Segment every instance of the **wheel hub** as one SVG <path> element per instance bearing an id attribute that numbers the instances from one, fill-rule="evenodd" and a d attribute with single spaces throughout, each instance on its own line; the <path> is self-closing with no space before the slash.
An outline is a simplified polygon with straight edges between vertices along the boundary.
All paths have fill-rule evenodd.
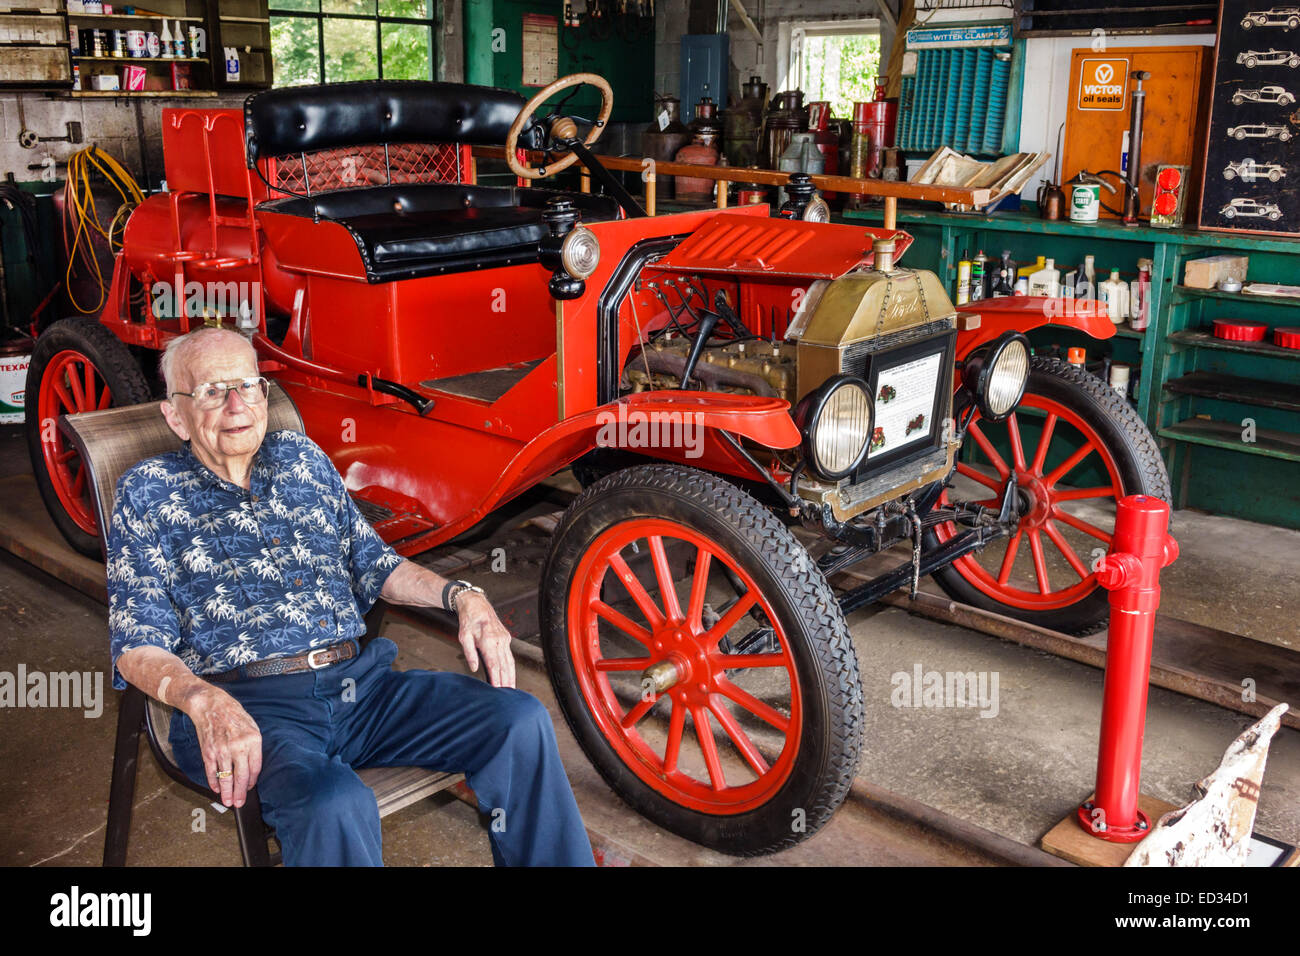
<path id="1" fill-rule="evenodd" d="M 711 685 L 708 657 L 692 629 L 680 623 L 669 622 L 655 634 L 654 651 L 665 654 L 664 658 L 646 668 L 641 675 L 641 688 L 661 694 L 674 687 L 679 687 L 676 698 L 698 700 L 702 694 L 707 697 Z"/>

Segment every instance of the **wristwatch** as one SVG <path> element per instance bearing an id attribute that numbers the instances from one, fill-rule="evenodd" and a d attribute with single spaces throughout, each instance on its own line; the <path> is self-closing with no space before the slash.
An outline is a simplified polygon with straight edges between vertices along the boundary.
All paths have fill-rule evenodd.
<path id="1" fill-rule="evenodd" d="M 443 595 L 443 605 L 447 610 L 458 613 L 457 603 L 460 595 L 465 592 L 475 592 L 481 595 L 485 594 L 484 589 L 464 580 L 448 581 L 444 588 Z"/>

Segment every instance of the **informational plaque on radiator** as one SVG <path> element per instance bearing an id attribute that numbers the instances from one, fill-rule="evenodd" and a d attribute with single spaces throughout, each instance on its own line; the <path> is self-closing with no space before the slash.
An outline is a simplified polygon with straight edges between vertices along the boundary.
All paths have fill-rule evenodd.
<path id="1" fill-rule="evenodd" d="M 943 352 L 928 355 L 881 371 L 876 382 L 876 419 L 868 454 L 869 458 L 888 452 L 915 441 L 932 437 L 932 418 Z"/>
<path id="2" fill-rule="evenodd" d="M 556 17 L 529 13 L 523 15 L 522 30 L 522 85 L 526 87 L 543 87 L 558 79 L 558 21 Z"/>

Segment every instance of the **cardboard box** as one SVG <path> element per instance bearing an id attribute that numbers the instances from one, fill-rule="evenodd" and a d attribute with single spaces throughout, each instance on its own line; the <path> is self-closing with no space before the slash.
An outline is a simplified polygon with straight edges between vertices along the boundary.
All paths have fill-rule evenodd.
<path id="1" fill-rule="evenodd" d="M 144 67 L 135 65 L 127 65 L 122 68 L 122 89 L 130 91 L 141 91 L 145 89 L 145 83 L 147 75 L 147 71 Z"/>
<path id="2" fill-rule="evenodd" d="M 1214 288 L 1220 280 L 1229 277 L 1235 278 L 1243 282 L 1246 280 L 1249 257 L 1241 255 L 1217 255 L 1188 261 L 1185 265 L 1184 285 L 1193 288 L 1207 289 Z"/>
<path id="3" fill-rule="evenodd" d="M 89 77 L 92 90 L 103 91 L 115 91 L 120 89 L 119 79 L 117 75 L 113 74 L 97 74 Z"/>

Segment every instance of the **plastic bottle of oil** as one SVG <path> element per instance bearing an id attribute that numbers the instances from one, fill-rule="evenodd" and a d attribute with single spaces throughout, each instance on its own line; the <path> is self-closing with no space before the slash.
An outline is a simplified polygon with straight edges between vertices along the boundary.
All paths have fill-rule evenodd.
<path id="1" fill-rule="evenodd" d="M 1060 270 L 1055 268 L 1054 259 L 1046 257 L 1044 266 L 1033 273 L 1029 277 L 1029 296 L 1037 296 L 1055 297 L 1060 295 Z"/>
<path id="2" fill-rule="evenodd" d="M 1119 269 L 1112 269 L 1110 278 L 1099 285 L 1099 300 L 1106 304 L 1108 314 L 1112 322 L 1117 325 L 1121 324 L 1129 314 L 1129 292 L 1127 284 L 1119 277 Z"/>
<path id="3" fill-rule="evenodd" d="M 1027 279 L 1035 272 L 1041 269 L 1045 266 L 1046 260 L 1044 256 L 1038 256 L 1036 262 L 1022 266 L 1017 271 L 1017 278 L 1024 277 Z"/>

